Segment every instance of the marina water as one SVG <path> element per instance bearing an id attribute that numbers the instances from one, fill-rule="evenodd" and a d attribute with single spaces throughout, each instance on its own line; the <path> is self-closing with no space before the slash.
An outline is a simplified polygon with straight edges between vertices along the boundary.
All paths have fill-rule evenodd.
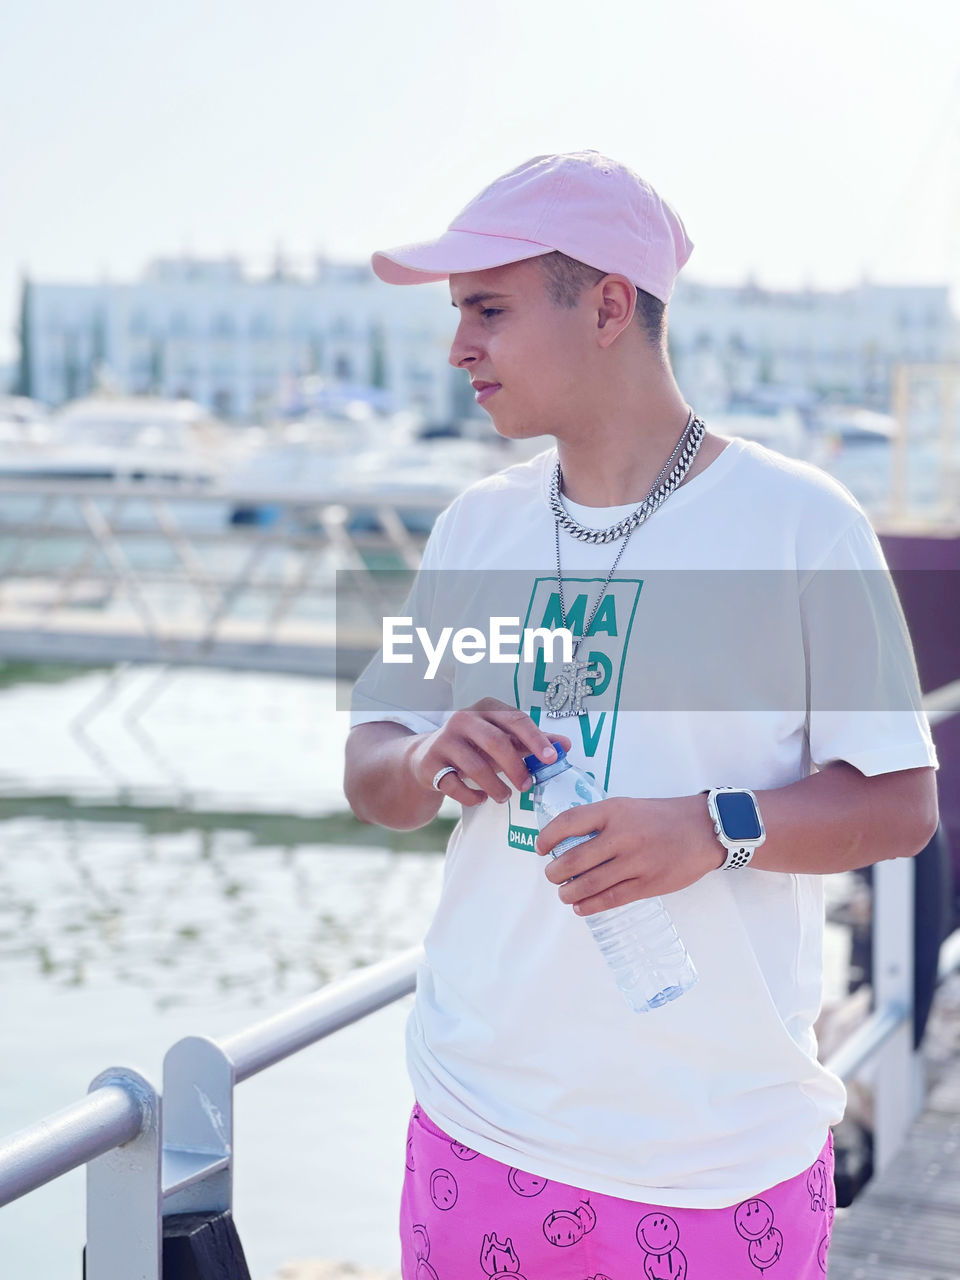
<path id="1" fill-rule="evenodd" d="M 244 1028 L 366 965 L 396 954 L 422 940 L 440 890 L 445 842 L 455 807 L 438 831 L 397 835 L 357 824 L 347 814 L 339 786 L 347 715 L 336 711 L 332 682 L 193 669 L 175 672 L 142 717 L 134 705 L 161 672 L 141 666 L 114 677 L 108 670 L 0 671 L 0 1065 L 0 1133 L 5 1137 L 82 1098 L 93 1076 L 109 1065 L 129 1065 L 159 1084 L 165 1049 L 185 1035 L 223 1036 Z M 294 1258 L 348 1259 L 385 1270 L 399 1265 L 396 1223 L 412 1094 L 404 1066 L 403 1031 L 413 998 L 407 997 L 242 1084 L 235 1096 L 235 1216 L 254 1280 L 267 1280 Z M 81 1168 L 0 1211 L 0 1276 L 79 1277 L 84 1232 L 84 1173 Z"/>

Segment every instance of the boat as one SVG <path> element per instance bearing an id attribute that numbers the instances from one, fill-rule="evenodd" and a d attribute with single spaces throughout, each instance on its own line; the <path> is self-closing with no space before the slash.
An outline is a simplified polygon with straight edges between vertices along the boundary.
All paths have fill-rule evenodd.
<path id="1" fill-rule="evenodd" d="M 0 476 L 10 479 L 39 480 L 71 483 L 98 482 L 202 488 L 215 484 L 224 467 L 225 431 L 197 402 L 156 397 L 92 396 L 68 403 L 48 419 L 41 437 L 22 438 L 11 447 L 0 448 Z"/>
<path id="2" fill-rule="evenodd" d="M 192 400 L 96 394 L 69 403 L 53 414 L 21 408 L 16 419 L 0 408 L 0 478 L 10 496 L 4 502 L 9 513 L 28 519 L 54 498 L 58 527 L 76 528 L 81 518 L 75 501 L 85 496 L 115 508 L 122 499 L 125 528 L 157 527 L 156 499 L 177 498 L 168 506 L 184 529 L 222 527 L 226 524 L 227 506 L 207 499 L 190 504 L 182 499 L 216 493 L 224 474 L 250 446 L 243 432 L 227 428 Z M 143 490 L 143 500 L 132 490 Z"/>
<path id="3" fill-rule="evenodd" d="M 372 402 L 356 399 L 337 404 L 331 399 L 323 412 L 315 409 L 292 421 L 278 420 L 263 430 L 258 444 L 222 481 L 222 491 L 230 503 L 230 523 L 237 525 L 283 526 L 309 530 L 318 528 L 318 508 L 333 503 L 347 507 L 346 527 L 349 533 L 377 532 L 383 526 L 376 509 L 393 503 L 407 532 L 426 538 L 438 511 L 473 481 L 489 475 L 522 456 L 491 430 L 485 439 L 465 438 L 459 431 L 438 436 L 415 410 L 379 410 Z"/>

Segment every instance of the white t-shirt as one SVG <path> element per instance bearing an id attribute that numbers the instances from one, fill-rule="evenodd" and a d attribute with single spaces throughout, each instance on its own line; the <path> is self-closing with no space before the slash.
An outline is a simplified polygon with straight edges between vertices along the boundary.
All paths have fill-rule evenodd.
<path id="1" fill-rule="evenodd" d="M 713 872 L 663 900 L 697 968 L 700 980 L 680 998 L 647 1014 L 628 1009 L 584 921 L 559 899 L 531 845 L 537 829 L 528 798 L 513 791 L 510 800 L 465 809 L 449 840 L 440 902 L 427 935 L 407 1032 L 407 1063 L 415 1095 L 430 1118 L 461 1143 L 512 1167 L 601 1193 L 673 1207 L 731 1206 L 809 1166 L 846 1107 L 844 1084 L 818 1062 L 813 1024 L 820 1010 L 823 924 L 822 876 L 746 869 Z M 572 738 L 571 762 L 592 772 L 609 794 L 648 797 L 687 796 L 721 784 L 766 789 L 790 785 L 830 761 L 846 760 L 867 775 L 937 764 L 905 625 L 863 627 L 849 639 L 867 686 L 907 690 L 907 703 L 875 706 L 836 693 L 835 670 L 847 661 L 834 591 L 805 595 L 818 570 L 842 570 L 840 597 L 850 599 L 869 572 L 889 583 L 882 551 L 865 515 L 847 489 L 816 469 L 735 437 L 709 466 L 682 486 L 632 535 L 595 624 L 597 649 L 608 654 L 605 705 L 578 718 L 541 720 Z M 551 450 L 467 488 L 438 518 L 424 553 L 422 570 L 536 571 L 526 616 L 536 624 L 553 609 L 555 533 L 546 495 L 557 451 Z M 539 717 L 543 696 L 514 668 L 445 663 L 433 709 L 405 707 L 374 662 L 357 683 L 351 723 L 390 719 L 423 733 L 441 724 L 452 708 L 476 701 L 494 670 L 505 673 L 493 693 Z M 589 614 L 619 543 L 592 545 L 563 534 L 561 552 L 567 616 Z M 603 527 L 633 508 L 590 508 L 564 503 L 582 523 Z M 678 582 L 708 599 L 701 612 L 677 611 Z M 769 589 L 762 608 L 744 606 L 757 570 Z"/>

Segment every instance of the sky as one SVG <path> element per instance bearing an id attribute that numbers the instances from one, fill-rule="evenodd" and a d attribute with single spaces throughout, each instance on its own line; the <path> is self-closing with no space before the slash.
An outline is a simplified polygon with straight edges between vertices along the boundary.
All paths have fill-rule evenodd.
<path id="1" fill-rule="evenodd" d="M 765 287 L 843 288 L 863 280 L 949 284 L 960 311 L 960 6 L 950 0 L 806 0 L 802 6 L 759 0 L 601 0 L 345 1 L 164 0 L 164 5 L 131 5 L 129 0 L 34 0 L 4 7 L 0 31 L 0 362 L 13 359 L 21 274 L 43 281 L 134 280 L 154 256 L 235 254 L 264 264 L 279 244 L 293 260 L 319 252 L 339 260 L 366 260 L 373 250 L 437 235 L 490 180 L 536 154 L 593 148 L 631 165 L 678 210 L 696 246 L 685 273 L 690 279 L 733 283 L 749 276 Z"/>

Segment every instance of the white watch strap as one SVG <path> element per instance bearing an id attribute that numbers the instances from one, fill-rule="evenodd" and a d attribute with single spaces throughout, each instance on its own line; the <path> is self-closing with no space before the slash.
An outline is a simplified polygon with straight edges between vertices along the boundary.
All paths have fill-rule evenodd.
<path id="1" fill-rule="evenodd" d="M 726 861 L 717 869 L 739 869 L 745 867 L 751 860 L 756 849 L 756 845 L 744 845 L 736 847 L 727 847 Z"/>

